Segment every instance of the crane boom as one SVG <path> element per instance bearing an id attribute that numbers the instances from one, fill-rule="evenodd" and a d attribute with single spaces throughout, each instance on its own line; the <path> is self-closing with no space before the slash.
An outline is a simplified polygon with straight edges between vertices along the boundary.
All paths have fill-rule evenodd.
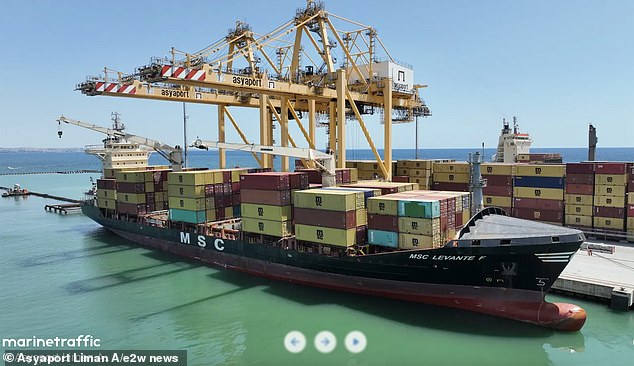
<path id="1" fill-rule="evenodd" d="M 335 169 L 335 156 L 316 150 L 308 148 L 281 147 L 252 144 L 227 143 L 215 141 L 208 141 L 197 139 L 191 146 L 196 148 L 208 150 L 210 148 L 219 148 L 231 150 L 248 151 L 248 152 L 293 157 L 314 161 L 316 165 L 322 172 L 322 183 L 324 187 L 336 186 Z"/>
<path id="2" fill-rule="evenodd" d="M 57 120 L 59 124 L 64 123 L 73 125 L 85 128 L 134 143 L 152 148 L 154 150 L 169 161 L 172 167 L 173 171 L 181 171 L 183 162 L 182 153 L 180 146 L 173 147 L 156 140 L 123 132 L 122 129 L 113 129 L 102 127 L 97 125 L 68 118 L 62 115 Z"/>

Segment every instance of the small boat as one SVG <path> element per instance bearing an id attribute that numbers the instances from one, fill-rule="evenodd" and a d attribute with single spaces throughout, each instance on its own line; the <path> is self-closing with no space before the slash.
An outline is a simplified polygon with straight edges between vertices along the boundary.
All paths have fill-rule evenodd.
<path id="1" fill-rule="evenodd" d="M 2 197 L 18 196 L 22 196 L 30 194 L 29 193 L 29 191 L 25 188 L 21 188 L 20 184 L 15 183 L 13 188 L 9 188 L 6 192 L 2 193 Z"/>

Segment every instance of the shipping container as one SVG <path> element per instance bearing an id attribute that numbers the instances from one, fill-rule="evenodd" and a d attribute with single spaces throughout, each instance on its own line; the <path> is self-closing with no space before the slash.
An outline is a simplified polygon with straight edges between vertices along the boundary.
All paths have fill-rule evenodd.
<path id="1" fill-rule="evenodd" d="M 610 163 L 604 162 L 606 163 L 595 163 L 595 174 L 613 174 L 615 175 L 626 174 L 627 170 L 627 163 L 621 162 L 616 162 Z"/>
<path id="2" fill-rule="evenodd" d="M 593 220 L 592 216 L 580 215 L 575 215 L 566 213 L 565 218 L 565 225 L 578 226 L 586 227 L 591 228 L 593 224 Z"/>
<path id="3" fill-rule="evenodd" d="M 512 207 L 512 202 L 513 202 L 511 197 L 495 196 L 486 195 L 484 196 L 483 197 L 483 202 L 486 207 L 496 206 L 497 207 Z"/>
<path id="4" fill-rule="evenodd" d="M 345 229 L 341 229 L 326 227 L 321 227 L 312 225 L 296 224 L 295 227 L 295 236 L 297 240 L 301 240 L 318 243 L 346 247 L 352 246 L 356 244 L 357 232 L 357 228 Z"/>
<path id="5" fill-rule="evenodd" d="M 144 193 L 145 191 L 145 183 L 140 183 L 122 182 L 118 182 L 117 181 L 116 186 L 117 191 L 121 192 L 130 193 Z"/>
<path id="6" fill-rule="evenodd" d="M 592 174 L 567 174 L 566 179 L 566 183 L 569 184 L 578 184 L 593 185 L 594 183 L 594 175 Z"/>
<path id="7" fill-rule="evenodd" d="M 388 231 L 372 229 L 368 229 L 368 243 L 370 244 L 382 246 L 386 247 L 397 248 L 399 243 L 398 236 L 399 236 L 397 232 Z"/>
<path id="8" fill-rule="evenodd" d="M 116 199 L 103 198 L 99 197 L 97 201 L 97 207 L 115 210 L 116 208 L 116 203 L 117 203 Z"/>
<path id="9" fill-rule="evenodd" d="M 594 195 L 594 185 L 582 184 L 578 184 L 568 183 L 566 184 L 565 193 L 568 194 L 573 194 L 590 195 Z"/>
<path id="10" fill-rule="evenodd" d="M 304 189 L 308 187 L 308 175 L 305 173 L 279 172 L 267 172 L 263 173 L 258 173 L 244 174 L 240 176 L 241 189 L 273 190 L 277 190 Z"/>
<path id="11" fill-rule="evenodd" d="M 419 218 L 399 217 L 398 220 L 398 232 L 403 233 L 413 234 L 420 235 L 430 235 L 440 234 L 440 218 L 426 219 Z M 458 213 L 461 217 L 460 221 L 463 222 L 462 212 Z"/>
<path id="12" fill-rule="evenodd" d="M 363 214 L 365 214 L 365 210 L 335 211 L 330 211 L 315 209 L 294 207 L 294 220 L 296 224 L 313 225 L 323 227 L 329 227 L 343 229 L 349 229 L 363 225 L 357 221 L 359 211 Z"/>
<path id="13" fill-rule="evenodd" d="M 358 209 L 355 211 L 356 217 L 356 225 L 359 226 L 367 226 L 368 222 L 368 220 L 367 222 L 368 216 L 367 209 L 363 208 L 364 209 Z"/>
<path id="14" fill-rule="evenodd" d="M 483 194 L 486 195 L 492 196 L 507 197 L 512 197 L 513 195 L 513 188 L 509 186 L 488 186 L 483 188 Z"/>
<path id="15" fill-rule="evenodd" d="M 565 209 L 566 216 L 567 215 L 586 216 L 592 217 L 593 213 L 593 206 L 583 205 L 572 205 L 566 204 Z"/>
<path id="16" fill-rule="evenodd" d="M 368 214 L 368 228 L 373 229 L 396 232 L 400 231 L 399 228 L 399 220 L 398 216 L 386 215 L 372 214 Z"/>
<path id="17" fill-rule="evenodd" d="M 513 207 L 535 209 L 560 211 L 564 209 L 564 200 L 537 199 L 539 198 L 513 198 Z"/>
<path id="18" fill-rule="evenodd" d="M 399 243 L 398 247 L 401 249 L 429 249 L 440 246 L 440 235 L 434 236 L 436 237 L 431 236 L 410 234 L 404 233 L 399 233 L 398 237 L 399 239 Z"/>
<path id="19" fill-rule="evenodd" d="M 627 203 L 630 204 L 634 204 L 634 192 L 631 192 L 627 194 Z"/>
<path id="20" fill-rule="evenodd" d="M 170 208 L 182 210 L 193 211 L 204 211 L 207 207 L 205 198 L 196 198 L 174 197 L 168 197 L 168 203 Z"/>
<path id="21" fill-rule="evenodd" d="M 208 178 L 213 176 L 212 171 L 204 170 L 197 171 L 193 171 L 171 172 L 168 173 L 168 183 L 178 185 L 191 185 L 193 186 L 198 185 L 213 184 L 213 180 L 210 184 L 209 181 L 213 179 Z"/>
<path id="22" fill-rule="evenodd" d="M 542 221 L 563 223 L 563 210 L 541 210 L 525 208 L 513 208 L 513 212 L 512 216 L 514 217 L 532 220 Z"/>
<path id="23" fill-rule="evenodd" d="M 432 169 L 434 173 L 459 173 L 470 174 L 470 168 L 469 163 L 465 162 L 434 162 Z"/>
<path id="24" fill-rule="evenodd" d="M 275 191 L 259 190 L 245 189 L 241 186 L 240 195 L 240 199 L 242 203 L 248 203 L 265 204 L 281 206 L 290 205 L 291 203 L 291 191 L 288 190 L 284 191 Z"/>
<path id="25" fill-rule="evenodd" d="M 623 174 L 619 175 L 611 174 L 596 174 L 595 177 L 595 184 L 614 185 L 620 185 L 625 186 L 627 182 L 627 175 Z"/>
<path id="26" fill-rule="evenodd" d="M 384 196 L 368 198 L 367 205 L 368 214 L 373 214 L 394 216 L 398 216 L 398 197 L 390 196 Z"/>
<path id="27" fill-rule="evenodd" d="M 432 187 L 435 190 L 449 191 L 464 192 L 468 192 L 469 190 L 469 183 L 463 183 L 441 182 L 433 182 Z"/>
<path id="28" fill-rule="evenodd" d="M 198 198 L 202 198 L 206 197 L 206 187 L 213 187 L 213 185 L 205 186 L 207 185 L 199 185 L 195 186 L 189 185 L 184 185 L 168 184 L 168 195 L 171 197 L 177 197 Z"/>
<path id="29" fill-rule="evenodd" d="M 241 203 L 241 212 L 243 217 L 255 218 L 274 221 L 287 221 L 292 220 L 292 205 L 281 206 L 267 205 L 261 204 Z"/>
<path id="30" fill-rule="evenodd" d="M 481 173 L 485 175 L 506 176 L 513 176 L 515 173 L 515 165 L 506 163 L 481 163 Z"/>
<path id="31" fill-rule="evenodd" d="M 594 196 L 594 206 L 615 207 L 625 207 L 625 197 L 605 196 Z"/>
<path id="32" fill-rule="evenodd" d="M 97 192 L 97 197 L 101 199 L 109 199 L 116 200 L 116 190 L 112 189 L 98 189 Z"/>
<path id="33" fill-rule="evenodd" d="M 565 175 L 566 165 L 544 164 L 517 164 L 515 168 L 515 176 L 530 176 L 553 177 L 564 177 Z"/>
<path id="34" fill-rule="evenodd" d="M 610 218 L 620 218 L 622 219 L 626 217 L 626 209 L 622 207 L 612 207 L 594 206 L 594 216 Z"/>
<path id="35" fill-rule="evenodd" d="M 380 189 L 364 188 L 341 187 L 329 187 L 325 188 L 320 189 L 327 190 L 347 191 L 350 192 L 363 192 L 366 203 L 367 205 L 367 199 L 371 197 L 377 197 L 382 195 Z"/>
<path id="36" fill-rule="evenodd" d="M 398 216 L 421 218 L 431 218 L 440 217 L 441 211 L 440 202 L 439 200 L 419 198 L 403 199 L 399 199 L 397 205 L 397 210 Z"/>
<path id="37" fill-rule="evenodd" d="M 398 160 L 397 163 L 397 168 L 414 168 L 418 169 L 431 170 L 433 165 L 433 160 L 428 160 L 415 159 L 411 160 Z"/>
<path id="38" fill-rule="evenodd" d="M 593 219 L 593 224 L 594 228 L 607 229 L 623 231 L 625 230 L 625 218 L 597 217 L 596 215 Z"/>
<path id="39" fill-rule="evenodd" d="M 272 221 L 260 219 L 242 217 L 242 231 L 256 233 L 278 237 L 285 237 L 289 236 L 293 234 L 293 227 L 291 221 Z"/>
<path id="40" fill-rule="evenodd" d="M 470 183 L 470 174 L 466 173 L 451 173 L 437 172 L 433 172 L 433 182 L 442 182 L 465 183 Z"/>
<path id="41" fill-rule="evenodd" d="M 135 183 L 145 183 L 145 170 L 136 170 L 132 171 L 120 171 L 116 173 L 116 182 Z"/>
<path id="42" fill-rule="evenodd" d="M 515 187 L 513 191 L 513 196 L 517 198 L 540 198 L 545 199 L 564 200 L 564 189 L 544 188 Z"/>
<path id="43" fill-rule="evenodd" d="M 517 187 L 545 188 L 564 189 L 564 177 L 533 176 L 515 176 L 513 179 L 514 186 Z"/>
<path id="44" fill-rule="evenodd" d="M 462 213 L 463 217 L 462 218 L 463 225 L 466 225 L 469 221 L 471 218 L 471 213 L 469 209 L 464 209 Z"/>
<path id="45" fill-rule="evenodd" d="M 577 174 L 584 175 L 588 175 L 592 176 L 594 174 L 595 164 L 596 163 L 590 162 L 580 163 L 566 163 L 566 175 L 568 176 L 572 174 L 577 175 Z M 587 184 L 583 183 L 579 182 L 581 184 Z"/>
<path id="46" fill-rule="evenodd" d="M 116 188 L 116 180 L 114 179 L 97 179 L 96 181 L 97 185 L 97 189 L 106 189 L 115 190 Z"/>
<path id="47" fill-rule="evenodd" d="M 565 196 L 565 203 L 568 204 L 583 205 L 587 205 L 592 206 L 593 204 L 593 196 L 591 195 L 568 194 L 567 194 Z"/>
<path id="48" fill-rule="evenodd" d="M 620 185 L 608 185 L 598 184 L 594 186 L 594 196 L 610 196 L 625 197 L 626 192 L 625 190 L 625 186 Z"/>
<path id="49" fill-rule="evenodd" d="M 183 209 L 169 208 L 169 214 L 170 220 L 180 222 L 184 222 L 188 223 L 197 224 L 206 222 L 206 215 L 205 210 L 198 211 L 182 210 Z"/>
<path id="50" fill-rule="evenodd" d="M 134 193 L 118 192 L 117 199 L 118 201 L 126 203 L 137 204 L 144 204 L 147 202 L 146 199 L 146 194 L 144 193 Z"/>
<path id="51" fill-rule="evenodd" d="M 365 197 L 364 192 L 331 190 L 325 189 L 311 189 L 307 190 L 297 191 L 293 192 L 293 200 L 295 207 L 327 210 L 336 211 L 347 211 L 359 209 L 365 207 Z"/>
<path id="52" fill-rule="evenodd" d="M 482 179 L 486 179 L 487 183 L 487 186 L 503 186 L 512 187 L 513 183 L 513 177 L 509 175 L 510 176 L 500 175 L 493 175 L 490 174 L 486 175 L 482 175 Z"/>
<path id="53" fill-rule="evenodd" d="M 145 203 L 140 204 L 128 203 L 119 201 L 116 202 L 117 210 L 120 214 L 136 215 L 143 214 L 147 213 L 147 208 Z"/>
<path id="54" fill-rule="evenodd" d="M 627 217 L 634 217 L 634 204 L 628 204 L 627 207 Z"/>

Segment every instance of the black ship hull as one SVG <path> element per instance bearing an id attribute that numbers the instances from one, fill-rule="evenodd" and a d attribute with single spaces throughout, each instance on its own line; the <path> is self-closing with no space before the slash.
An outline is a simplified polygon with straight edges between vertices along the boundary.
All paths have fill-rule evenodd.
<path id="1" fill-rule="evenodd" d="M 333 256 L 299 251 L 295 248 L 247 242 L 238 238 L 208 236 L 171 228 L 162 228 L 136 222 L 105 217 L 100 209 L 87 204 L 81 207 L 84 214 L 115 233 L 138 244 L 202 262 L 207 264 L 263 277 L 311 286 L 463 309 L 521 321 L 560 330 L 576 331 L 583 326 L 586 316 L 585 311 L 576 305 L 546 302 L 544 296 L 582 243 L 583 237 L 575 241 L 507 246 L 473 246 L 463 247 L 457 242 L 436 249 L 412 250 L 354 256 Z"/>

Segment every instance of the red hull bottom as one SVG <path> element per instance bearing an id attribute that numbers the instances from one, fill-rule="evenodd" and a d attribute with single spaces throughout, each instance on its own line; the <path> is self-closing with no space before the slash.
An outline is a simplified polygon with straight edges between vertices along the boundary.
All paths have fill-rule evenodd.
<path id="1" fill-rule="evenodd" d="M 117 230 L 113 230 L 118 235 L 145 246 L 154 248 L 222 268 L 229 269 L 257 276 L 309 286 L 428 304 L 461 309 L 529 323 L 553 329 L 567 331 L 578 331 L 584 325 L 586 318 L 586 311 L 576 305 L 565 303 L 552 303 L 545 301 L 544 294 L 534 291 L 504 288 L 483 287 L 460 285 L 420 283 L 361 277 L 324 272 L 269 262 L 211 250 L 206 250 L 187 245 L 180 245 L 164 240 Z"/>

